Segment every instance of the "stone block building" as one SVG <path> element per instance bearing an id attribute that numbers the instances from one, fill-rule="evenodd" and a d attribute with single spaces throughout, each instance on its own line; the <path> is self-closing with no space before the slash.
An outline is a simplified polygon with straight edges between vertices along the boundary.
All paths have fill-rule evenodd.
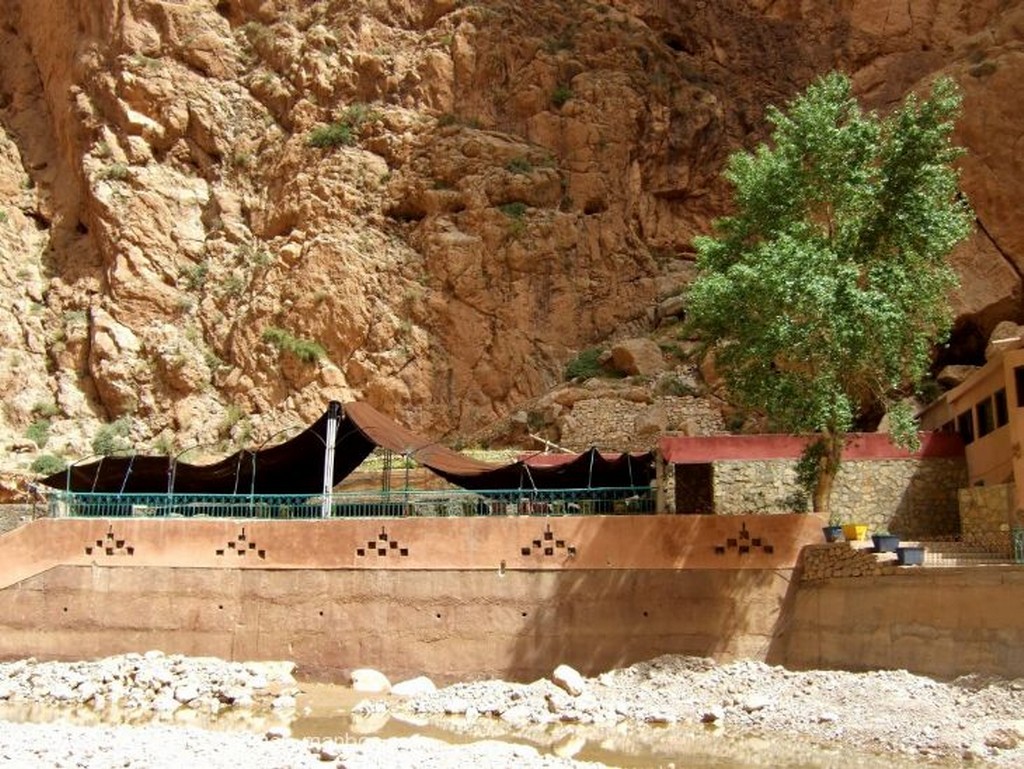
<path id="1" fill-rule="evenodd" d="M 930 432 L 921 434 L 921 449 L 910 453 L 893 445 L 886 433 L 854 434 L 849 437 L 833 491 L 832 509 L 844 522 L 867 523 L 872 531 L 890 530 L 909 540 L 959 535 L 959 492 L 967 483 L 967 470 L 962 443 L 956 434 Z M 810 437 L 766 434 L 692 437 L 686 436 L 663 436 L 658 443 L 661 476 L 674 491 L 664 502 L 678 513 L 714 513 L 719 514 L 808 512 L 810 500 L 796 478 L 796 464 Z"/>

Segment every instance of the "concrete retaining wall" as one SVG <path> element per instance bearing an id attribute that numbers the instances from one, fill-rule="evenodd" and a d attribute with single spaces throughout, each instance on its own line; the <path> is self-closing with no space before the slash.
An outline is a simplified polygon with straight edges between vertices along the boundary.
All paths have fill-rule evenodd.
<path id="1" fill-rule="evenodd" d="M 768 660 L 796 668 L 903 669 L 944 678 L 970 673 L 1024 677 L 1024 612 L 1018 610 L 1024 600 L 1024 569 L 1016 566 L 987 566 L 971 568 L 903 568 L 895 574 L 802 583 L 792 596 L 792 602 Z"/>
<path id="2" fill-rule="evenodd" d="M 292 521 L 117 519 L 51 519 L 36 521 L 0 538 L 0 638 L 0 657 L 78 658 L 149 649 L 241 659 L 287 658 L 321 674 L 338 675 L 353 667 L 373 666 L 397 678 L 425 673 L 441 680 L 487 675 L 529 680 L 566 661 L 588 674 L 665 653 L 763 658 L 769 647 L 792 570 L 804 545 L 820 538 L 820 519 L 813 516 L 734 517 L 632 516 L 369 519 Z"/>
<path id="3" fill-rule="evenodd" d="M 374 570 L 230 570 L 61 566 L 0 592 L 0 657 L 78 659 L 151 649 L 232 659 L 288 659 L 320 678 L 341 678 L 345 671 L 364 665 L 380 669 L 395 680 L 425 673 L 438 682 L 491 676 L 527 681 L 549 674 L 562 661 L 589 675 L 668 652 L 729 658 L 765 658 L 788 584 L 788 573 L 763 570 L 589 570 L 533 572 Z"/>
<path id="4" fill-rule="evenodd" d="M 800 581 L 797 560 L 807 544 L 821 542 L 820 517 L 806 515 L 771 516 L 669 516 L 325 521 L 41 520 L 0 537 L 0 656 L 76 659 L 152 649 L 233 659 L 291 659 L 313 674 L 339 677 L 355 666 L 373 666 L 398 679 L 424 673 L 440 681 L 491 676 L 530 681 L 564 661 L 589 674 L 665 653 L 755 658 L 789 666 L 858 669 L 897 667 L 946 677 L 971 672 L 1024 677 L 1024 568 L 1012 566 L 965 569 L 906 568 L 863 571 L 864 576 Z"/>

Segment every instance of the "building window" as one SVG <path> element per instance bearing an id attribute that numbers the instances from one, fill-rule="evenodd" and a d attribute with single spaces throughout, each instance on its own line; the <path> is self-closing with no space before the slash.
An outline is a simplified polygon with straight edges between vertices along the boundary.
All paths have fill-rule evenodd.
<path id="1" fill-rule="evenodd" d="M 969 410 L 957 416 L 957 431 L 965 445 L 969 444 L 973 442 L 974 436 L 972 416 L 972 412 Z"/>
<path id="2" fill-rule="evenodd" d="M 1002 427 L 1008 423 L 1008 408 L 1005 388 L 997 391 L 994 396 L 995 406 L 995 415 L 996 427 Z"/>
<path id="3" fill-rule="evenodd" d="M 995 428 L 995 424 L 993 404 L 990 398 L 976 404 L 978 436 L 980 438 L 985 436 L 992 432 Z"/>
<path id="4" fill-rule="evenodd" d="M 1016 394 L 1016 403 L 1017 407 L 1024 407 L 1024 366 L 1019 366 L 1014 369 L 1014 374 Z"/>

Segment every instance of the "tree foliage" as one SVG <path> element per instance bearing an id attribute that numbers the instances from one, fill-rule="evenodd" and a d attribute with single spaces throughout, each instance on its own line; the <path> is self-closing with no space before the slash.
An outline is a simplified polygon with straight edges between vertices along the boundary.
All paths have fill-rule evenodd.
<path id="1" fill-rule="evenodd" d="M 950 140 L 961 100 L 953 82 L 939 79 L 926 99 L 911 95 L 887 117 L 862 111 L 845 76 L 834 72 L 819 79 L 783 110 L 768 108 L 772 144 L 733 154 L 724 173 L 735 189 L 735 214 L 715 222 L 717 237 L 695 238 L 700 272 L 689 293 L 689 322 L 715 345 L 716 363 L 736 401 L 768 415 L 780 430 L 821 433 L 815 509 L 824 510 L 846 433 L 865 415 L 894 405 L 926 374 L 934 344 L 949 332 L 951 315 L 947 297 L 957 280 L 945 257 L 969 232 L 974 215 L 957 188 L 958 176 L 952 163 L 963 151 Z M 898 419 L 904 444 L 917 436 L 902 413 Z"/>

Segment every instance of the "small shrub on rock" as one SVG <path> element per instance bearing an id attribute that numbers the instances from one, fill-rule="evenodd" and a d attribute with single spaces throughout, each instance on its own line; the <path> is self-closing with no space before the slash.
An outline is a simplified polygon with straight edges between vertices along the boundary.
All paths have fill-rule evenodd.
<path id="1" fill-rule="evenodd" d="M 31 471 L 39 475 L 46 476 L 62 471 L 66 468 L 67 464 L 64 460 L 57 456 L 52 454 L 43 454 L 35 459 L 30 466 Z"/>
<path id="2" fill-rule="evenodd" d="M 570 380 L 578 378 L 585 379 L 599 376 L 603 376 L 607 373 L 599 361 L 599 359 L 603 352 L 601 348 L 595 347 L 583 350 L 576 357 L 567 363 L 565 371 L 565 379 Z"/>
<path id="3" fill-rule="evenodd" d="M 326 356 L 326 350 L 315 341 L 298 338 L 286 330 L 274 327 L 265 328 L 262 339 L 283 352 L 290 352 L 302 361 L 308 363 L 312 363 Z"/>

